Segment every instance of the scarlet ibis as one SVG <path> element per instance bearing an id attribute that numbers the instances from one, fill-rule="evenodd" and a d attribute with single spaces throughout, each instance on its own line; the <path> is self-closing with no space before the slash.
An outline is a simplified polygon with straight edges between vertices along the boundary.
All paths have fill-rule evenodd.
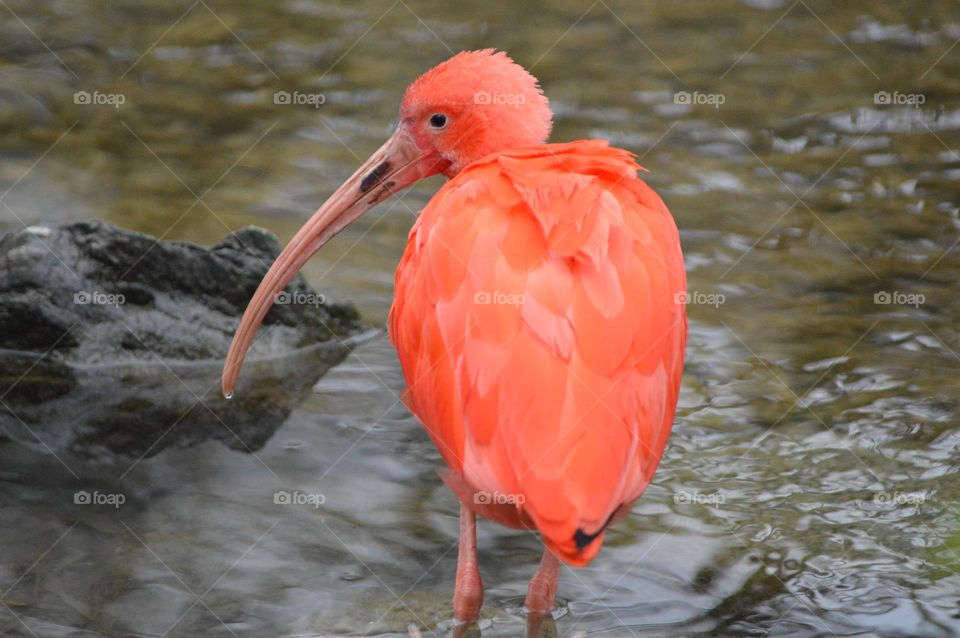
<path id="1" fill-rule="evenodd" d="M 508 526 L 539 531 L 546 550 L 529 587 L 525 607 L 540 616 L 552 610 L 561 562 L 583 567 L 597 555 L 609 525 L 624 515 L 650 482 L 670 435 L 682 372 L 686 336 L 685 273 L 677 226 L 661 198 L 639 177 L 634 155 L 599 139 L 547 144 L 553 115 L 536 79 L 502 52 L 487 50 L 460 53 L 425 73 L 406 88 L 395 133 L 323 205 L 296 234 L 270 268 L 243 315 L 226 360 L 222 381 L 223 394 L 231 396 L 245 355 L 262 320 L 278 293 L 329 239 L 376 204 L 422 178 L 442 173 L 449 179 L 418 215 L 397 270 L 389 327 L 407 385 L 403 400 L 424 426 L 448 466 L 442 477 L 460 501 L 459 553 L 453 604 L 456 619 L 469 622 L 478 615 L 484 595 L 476 554 L 476 514 Z"/>

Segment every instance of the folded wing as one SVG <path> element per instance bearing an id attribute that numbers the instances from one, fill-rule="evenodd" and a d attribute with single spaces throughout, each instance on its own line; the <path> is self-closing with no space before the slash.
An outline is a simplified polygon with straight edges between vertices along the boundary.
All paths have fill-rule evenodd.
<path id="1" fill-rule="evenodd" d="M 417 219 L 396 275 L 396 300 L 391 313 L 391 335 L 397 347 L 408 386 L 405 400 L 427 429 L 450 468 L 468 485 L 499 503 L 514 507 L 540 531 L 551 549 L 569 564 L 584 565 L 599 551 L 605 526 L 642 493 L 657 467 L 671 429 L 682 368 L 686 331 L 684 304 L 685 276 L 676 225 L 660 198 L 635 174 L 638 168 L 630 154 L 598 140 L 517 150 L 477 163 L 446 184 Z"/>

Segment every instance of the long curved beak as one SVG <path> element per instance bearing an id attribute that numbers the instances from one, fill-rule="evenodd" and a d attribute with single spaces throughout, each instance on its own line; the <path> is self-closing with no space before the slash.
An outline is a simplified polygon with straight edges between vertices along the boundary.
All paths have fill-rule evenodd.
<path id="1" fill-rule="evenodd" d="M 228 398 L 232 396 L 243 361 L 258 328 L 277 296 L 312 256 L 330 239 L 352 222 L 392 194 L 437 171 L 436 167 L 432 167 L 402 123 L 393 135 L 345 182 L 330 197 L 288 243 L 266 274 L 245 311 L 233 338 L 224 366 L 221 383 L 224 396 Z"/>

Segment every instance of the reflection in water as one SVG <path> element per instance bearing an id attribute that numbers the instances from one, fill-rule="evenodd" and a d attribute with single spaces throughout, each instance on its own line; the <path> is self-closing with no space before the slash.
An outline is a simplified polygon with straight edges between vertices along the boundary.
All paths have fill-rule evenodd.
<path id="1" fill-rule="evenodd" d="M 287 237 L 386 134 L 405 83 L 455 50 L 493 45 L 506 49 L 540 77 L 558 115 L 554 140 L 602 136 L 636 151 L 681 225 L 693 295 L 688 365 L 674 437 L 653 485 L 630 517 L 611 530 L 603 555 L 587 569 L 563 572 L 560 588 L 568 612 L 556 621 L 557 634 L 640 635 L 947 636 L 958 635 L 957 384 L 960 315 L 954 290 L 960 275 L 960 101 L 958 97 L 960 12 L 954 2 L 894 3 L 689 0 L 681 3 L 578 3 L 567 0 L 465 5 L 290 2 L 36 4 L 6 0 L 23 21 L 0 20 L 0 126 L 2 144 L 0 231 L 44 220 L 104 219 L 153 234 L 208 243 L 252 222 Z M 389 342 L 380 336 L 332 371 L 255 457 L 210 444 L 167 451 L 130 469 L 65 468 L 43 455 L 0 446 L 1 503 L 0 634 L 101 635 L 235 636 L 404 634 L 410 621 L 430 630 L 448 620 L 456 537 L 455 503 L 436 478 L 437 454 L 397 398 L 403 385 Z M 393 272 L 415 212 L 431 193 L 429 184 L 385 204 L 329 245 L 304 273 L 324 293 L 355 300 L 366 318 L 383 322 L 389 307 Z M 516 611 L 538 560 L 538 544 L 531 536 L 481 524 L 481 568 L 491 585 L 481 627 L 484 636 L 522 636 L 526 624 Z M 126 495 L 121 507 L 73 504 L 77 491 Z M 76 91 L 125 96 L 123 105 L 75 103 Z M 277 91 L 325 96 L 324 103 L 274 103 Z M 301 493 L 298 503 L 274 503 L 277 492 Z"/>
<path id="2" fill-rule="evenodd" d="M 222 397 L 219 388 L 222 359 L 187 362 L 157 360 L 86 366 L 73 365 L 59 360 L 38 359 L 38 353 L 0 352 L 0 359 L 10 374 L 3 379 L 6 409 L 0 416 L 0 431 L 6 437 L 51 453 L 77 455 L 89 461 L 106 463 L 127 462 L 155 455 L 170 446 L 188 446 L 214 439 L 236 450 L 252 452 L 261 448 L 284 422 L 318 377 L 345 358 L 349 348 L 374 334 L 370 333 L 358 337 L 315 344 L 275 357 L 249 361 L 250 369 L 232 401 Z"/>
<path id="3" fill-rule="evenodd" d="M 220 396 L 220 374 L 231 337 L 250 294 L 280 250 L 276 238 L 253 226 L 239 230 L 209 249 L 185 242 L 167 242 L 98 222 L 35 226 L 0 237 L 0 395 L 4 400 L 0 414 L 0 435 L 51 453 L 76 455 L 92 462 L 129 461 L 155 455 L 169 446 L 189 446 L 211 438 L 250 452 L 261 448 L 320 377 L 346 357 L 352 347 L 375 334 L 358 319 L 355 308 L 327 300 L 296 277 L 277 297 L 251 349 L 251 371 L 243 378 L 238 399 L 230 402 Z"/>

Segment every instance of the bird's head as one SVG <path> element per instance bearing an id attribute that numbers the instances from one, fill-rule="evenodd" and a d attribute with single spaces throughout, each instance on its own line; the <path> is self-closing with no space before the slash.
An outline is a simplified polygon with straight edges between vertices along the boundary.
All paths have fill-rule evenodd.
<path id="1" fill-rule="evenodd" d="M 384 199 L 423 178 L 438 174 L 452 177 L 470 164 L 492 153 L 545 142 L 551 130 L 552 112 L 534 77 L 502 52 L 485 50 L 461 53 L 426 72 L 406 89 L 401 106 L 399 122 L 393 135 L 349 178 L 342 184 L 293 237 L 266 274 L 245 312 L 231 344 L 222 376 L 222 388 L 225 396 L 232 396 L 243 360 L 259 325 L 277 296 L 316 251 L 341 230 Z"/>
<path id="2" fill-rule="evenodd" d="M 407 88 L 401 105 L 399 129 L 407 131 L 419 149 L 428 157 L 435 158 L 443 168 L 441 172 L 451 177 L 471 163 L 493 153 L 511 148 L 545 143 L 552 127 L 552 113 L 536 79 L 504 53 L 488 49 L 459 54 L 428 71 Z"/>

